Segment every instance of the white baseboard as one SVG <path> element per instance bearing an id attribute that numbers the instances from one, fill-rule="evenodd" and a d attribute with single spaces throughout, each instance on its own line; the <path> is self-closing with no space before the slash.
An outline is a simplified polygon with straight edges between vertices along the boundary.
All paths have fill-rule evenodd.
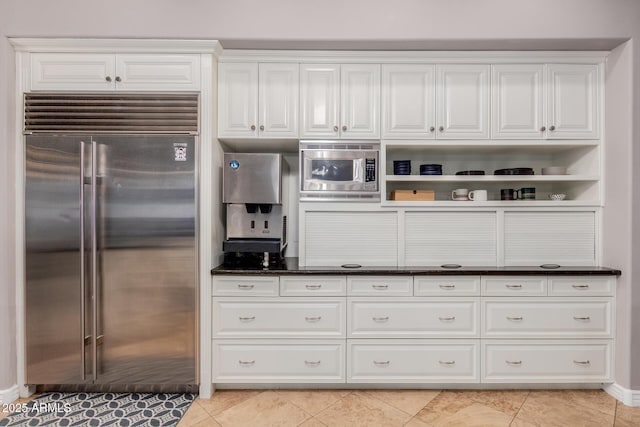
<path id="1" fill-rule="evenodd" d="M 10 388 L 4 390 L 0 390 L 0 404 L 8 404 L 13 402 L 19 398 L 19 388 L 16 384 Z"/>
<path id="2" fill-rule="evenodd" d="M 603 388 L 606 392 L 627 406 L 640 407 L 640 390 L 635 390 L 627 389 L 615 383 L 604 386 Z"/>

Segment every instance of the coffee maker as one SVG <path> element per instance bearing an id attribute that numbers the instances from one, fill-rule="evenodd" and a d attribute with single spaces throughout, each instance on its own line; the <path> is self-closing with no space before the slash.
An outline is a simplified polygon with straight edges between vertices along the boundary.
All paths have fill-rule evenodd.
<path id="1" fill-rule="evenodd" d="M 280 258 L 287 244 L 287 225 L 288 191 L 283 185 L 283 177 L 288 173 L 288 166 L 281 154 L 263 153 L 225 153 L 223 167 L 223 201 L 226 205 L 226 238 L 223 243 L 223 251 L 241 254 L 252 254 L 259 253 L 263 256 L 262 265 L 268 268 L 270 254 Z"/>

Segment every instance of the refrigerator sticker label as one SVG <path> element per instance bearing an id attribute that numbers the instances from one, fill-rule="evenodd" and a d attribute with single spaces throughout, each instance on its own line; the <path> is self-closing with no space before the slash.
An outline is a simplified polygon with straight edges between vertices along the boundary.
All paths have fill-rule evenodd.
<path id="1" fill-rule="evenodd" d="M 174 148 L 174 160 L 177 161 L 186 161 L 187 159 L 187 144 L 183 143 L 175 143 L 173 144 Z"/>
<path id="2" fill-rule="evenodd" d="M 240 167 L 240 163 L 236 160 L 232 160 L 229 165 L 232 170 L 236 170 Z"/>

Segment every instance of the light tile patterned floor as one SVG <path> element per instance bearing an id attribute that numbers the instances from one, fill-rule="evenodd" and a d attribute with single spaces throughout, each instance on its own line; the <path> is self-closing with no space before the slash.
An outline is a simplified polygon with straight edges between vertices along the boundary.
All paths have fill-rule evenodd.
<path id="1" fill-rule="evenodd" d="M 179 427 L 206 426 L 256 427 L 261 426 L 296 426 L 311 427 L 334 426 L 509 426 L 520 427 L 543 426 L 614 426 L 619 427 L 640 426 L 640 407 L 631 408 L 620 403 L 601 390 L 467 391 L 401 390 L 291 390 L 235 391 L 217 391 L 211 399 L 197 399 L 180 422 Z"/>

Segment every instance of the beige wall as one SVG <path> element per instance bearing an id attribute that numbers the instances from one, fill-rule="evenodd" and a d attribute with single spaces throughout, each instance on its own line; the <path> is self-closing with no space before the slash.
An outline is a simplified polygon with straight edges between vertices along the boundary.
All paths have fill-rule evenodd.
<path id="1" fill-rule="evenodd" d="M 137 37 L 217 39 L 238 46 L 273 46 L 274 40 L 279 40 L 280 46 L 301 46 L 295 41 L 302 41 L 309 46 L 355 46 L 371 48 L 423 48 L 440 49 L 535 48 L 542 49 L 614 46 L 624 39 L 637 40 L 640 35 L 640 2 L 636 0 L 397 0 L 391 2 L 387 0 L 224 0 L 113 0 L 106 2 L 79 0 L 1 0 L 0 6 L 0 126 L 0 229 L 0 391 L 15 383 L 15 343 L 11 333 L 15 323 L 12 201 L 14 197 L 12 161 L 15 155 L 13 119 L 13 58 L 5 37 Z M 633 270 L 631 265 L 640 265 L 640 219 L 636 219 L 632 229 L 632 218 L 640 215 L 640 184 L 640 168 L 631 166 L 640 163 L 640 150 L 631 150 L 640 145 L 640 134 L 633 132 L 632 123 L 640 123 L 640 72 L 632 73 L 632 69 L 640 70 L 640 43 L 634 42 L 618 52 L 610 65 L 612 96 L 606 100 L 616 114 L 607 117 L 618 130 L 611 132 L 607 122 L 607 186 L 611 187 L 614 176 L 623 180 L 621 186 L 611 189 L 605 210 L 605 261 L 625 271 L 618 290 L 624 297 L 618 307 L 619 354 L 615 380 L 623 386 L 640 389 L 640 369 L 632 369 L 630 355 L 640 353 L 640 288 L 631 285 L 640 279 L 640 273 Z M 631 100 L 635 106 L 631 115 L 627 109 Z M 350 44 L 338 43 L 346 39 Z"/>

